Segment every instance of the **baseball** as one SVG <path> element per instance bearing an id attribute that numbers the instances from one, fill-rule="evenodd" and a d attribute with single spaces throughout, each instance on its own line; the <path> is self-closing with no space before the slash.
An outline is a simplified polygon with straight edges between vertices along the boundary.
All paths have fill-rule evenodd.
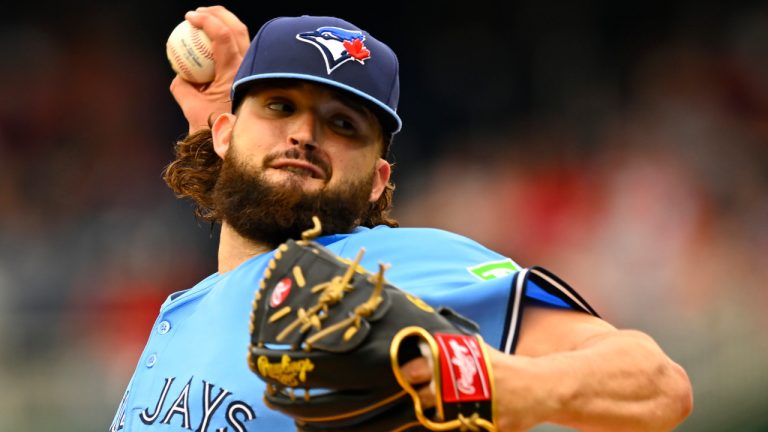
<path id="1" fill-rule="evenodd" d="M 166 45 L 166 53 L 173 70 L 184 79 L 192 83 L 201 84 L 212 82 L 214 78 L 214 63 L 210 38 L 200 29 L 193 26 L 185 20 L 175 27 L 168 39 Z"/>

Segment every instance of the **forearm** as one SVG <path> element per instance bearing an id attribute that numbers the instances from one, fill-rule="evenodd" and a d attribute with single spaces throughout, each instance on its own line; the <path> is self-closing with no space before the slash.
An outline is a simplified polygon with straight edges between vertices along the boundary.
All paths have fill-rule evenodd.
<path id="1" fill-rule="evenodd" d="M 501 430 L 514 430 L 518 427 L 526 427 L 545 422 L 557 423 L 587 431 L 617 430 L 656 431 L 670 430 L 686 417 L 691 408 L 690 385 L 685 371 L 667 357 L 651 338 L 639 332 L 617 330 L 597 335 L 583 342 L 577 349 L 535 357 L 507 356 L 497 352 L 493 358 Z M 520 404 L 519 400 L 524 394 L 529 398 L 526 410 L 505 409 Z"/>

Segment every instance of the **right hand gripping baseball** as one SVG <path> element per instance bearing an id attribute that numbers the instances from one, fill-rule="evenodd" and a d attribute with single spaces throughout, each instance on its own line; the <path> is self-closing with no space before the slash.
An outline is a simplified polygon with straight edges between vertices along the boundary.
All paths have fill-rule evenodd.
<path id="1" fill-rule="evenodd" d="M 209 123 L 216 119 L 219 114 L 231 111 L 230 91 L 235 76 L 250 43 L 249 33 L 247 28 L 232 12 L 221 6 L 201 7 L 187 13 L 184 18 L 194 26 L 201 29 L 211 39 L 211 49 L 215 64 L 213 81 L 204 85 L 190 83 L 179 76 L 175 77 L 170 86 L 170 90 L 188 122 L 190 133 L 209 127 Z"/>
<path id="2" fill-rule="evenodd" d="M 257 291 L 252 310 L 249 366 L 267 385 L 265 404 L 294 418 L 299 430 L 367 431 L 444 430 L 495 431 L 490 366 L 481 337 L 473 333 L 472 323 L 446 309 L 438 312 L 420 300 L 387 283 L 383 278 L 384 266 L 374 276 L 358 265 L 363 250 L 353 263 L 339 257 L 310 239 L 306 233 L 304 240 L 286 242 L 276 250 Z M 403 376 L 399 366 L 424 354 L 433 366 L 433 382 L 436 389 L 436 406 L 427 410 L 422 407 L 417 391 Z"/>

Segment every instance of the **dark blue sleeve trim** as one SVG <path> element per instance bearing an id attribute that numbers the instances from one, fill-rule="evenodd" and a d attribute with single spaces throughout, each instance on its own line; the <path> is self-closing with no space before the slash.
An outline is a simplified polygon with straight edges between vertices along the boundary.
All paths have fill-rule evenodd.
<path id="1" fill-rule="evenodd" d="M 523 269 L 514 276 L 511 283 L 503 334 L 502 333 L 501 350 L 506 353 L 513 354 L 517 346 L 524 309 L 523 304 L 543 304 L 553 307 L 566 307 L 599 317 L 597 313 L 573 288 L 549 271 L 541 267 L 536 266 Z M 539 289 L 538 295 L 532 296 L 530 292 Z"/>

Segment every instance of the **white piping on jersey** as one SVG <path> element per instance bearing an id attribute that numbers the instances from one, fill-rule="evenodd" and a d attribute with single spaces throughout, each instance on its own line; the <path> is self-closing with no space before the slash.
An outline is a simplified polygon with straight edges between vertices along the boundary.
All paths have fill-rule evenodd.
<path id="1" fill-rule="evenodd" d="M 519 316 L 521 307 L 521 302 L 525 283 L 529 269 L 526 268 L 520 271 L 516 276 L 515 296 L 512 308 L 512 315 L 510 321 L 510 327 L 507 332 L 507 338 L 504 347 L 504 352 L 508 354 L 512 354 L 512 348 L 515 342 L 517 329 L 520 320 Z"/>
<path id="2" fill-rule="evenodd" d="M 570 290 L 567 289 L 544 273 L 541 272 L 533 268 L 533 273 L 547 281 L 550 285 L 555 287 L 567 296 L 585 312 L 588 312 L 592 309 L 587 305 L 586 305 L 578 298 L 573 295 Z"/>

